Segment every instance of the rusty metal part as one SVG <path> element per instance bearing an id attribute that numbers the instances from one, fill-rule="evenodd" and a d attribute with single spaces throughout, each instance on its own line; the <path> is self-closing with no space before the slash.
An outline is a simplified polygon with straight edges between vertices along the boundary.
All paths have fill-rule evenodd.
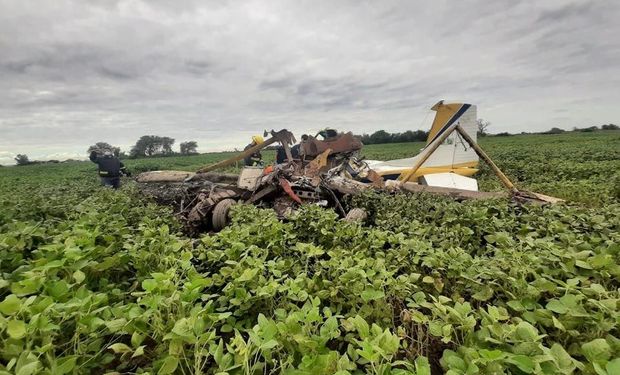
<path id="1" fill-rule="evenodd" d="M 300 204 L 302 204 L 302 202 L 300 198 L 296 195 L 292 189 L 290 184 L 289 181 L 284 178 L 279 178 L 279 182 L 285 192 L 295 201 Z"/>
<path id="2" fill-rule="evenodd" d="M 324 172 L 328 164 L 328 157 L 332 150 L 333 149 L 328 148 L 307 164 L 304 170 L 304 175 L 308 177 L 313 178 L 319 176 L 321 172 Z"/>
<path id="3" fill-rule="evenodd" d="M 306 158 L 315 157 L 330 149 L 332 153 L 346 153 L 360 150 L 363 145 L 359 138 L 354 136 L 351 132 L 346 133 L 340 133 L 336 136 L 325 140 L 320 140 L 314 137 L 310 136 L 305 140 L 302 141 L 300 145 L 300 154 Z"/>
<path id="4" fill-rule="evenodd" d="M 366 178 L 372 183 L 374 187 L 381 188 L 385 187 L 385 183 L 383 177 L 373 170 L 371 168 L 367 173 Z"/>
<path id="5" fill-rule="evenodd" d="M 315 191 L 305 190 L 292 188 L 293 191 L 300 199 L 305 200 L 313 200 L 315 201 L 320 199 L 321 198 L 320 194 Z"/>
<path id="6" fill-rule="evenodd" d="M 254 193 L 246 202 L 248 203 L 252 203 L 257 202 L 278 190 L 278 187 L 274 185 L 267 185 L 267 186 L 260 190 Z"/>

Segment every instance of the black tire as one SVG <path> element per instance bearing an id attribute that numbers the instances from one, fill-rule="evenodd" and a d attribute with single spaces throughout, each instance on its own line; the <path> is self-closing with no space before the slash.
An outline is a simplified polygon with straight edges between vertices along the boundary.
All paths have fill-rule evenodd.
<path id="1" fill-rule="evenodd" d="M 221 201 L 216 204 L 213 210 L 212 217 L 212 226 L 215 231 L 220 231 L 228 225 L 230 221 L 230 210 L 231 206 L 237 203 L 234 199 L 227 198 Z"/>
<path id="2" fill-rule="evenodd" d="M 360 208 L 353 208 L 353 209 L 349 211 L 344 219 L 345 221 L 352 222 L 362 222 L 367 218 L 367 214 L 366 211 Z"/>

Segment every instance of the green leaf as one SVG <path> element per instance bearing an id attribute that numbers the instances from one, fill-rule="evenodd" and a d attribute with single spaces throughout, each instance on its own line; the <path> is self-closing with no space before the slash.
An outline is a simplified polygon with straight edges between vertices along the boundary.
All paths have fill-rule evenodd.
<path id="1" fill-rule="evenodd" d="M 112 332 L 114 333 L 119 331 L 123 329 L 127 323 L 127 320 L 124 318 L 118 318 L 120 319 L 116 319 L 106 322 L 105 324 L 108 329 Z"/>
<path id="2" fill-rule="evenodd" d="M 266 318 L 263 314 L 259 314 L 258 319 L 258 323 L 260 328 L 263 333 L 262 337 L 266 340 L 269 340 L 275 337 L 278 332 L 278 329 L 276 324 L 272 321 Z"/>
<path id="3" fill-rule="evenodd" d="M 472 296 L 473 298 L 482 301 L 486 301 L 490 299 L 493 295 L 494 293 L 492 288 L 488 286 L 483 286 L 482 289 L 477 292 L 473 295 Z"/>
<path id="4" fill-rule="evenodd" d="M 136 332 L 133 333 L 131 337 L 131 345 L 134 347 L 138 347 L 144 341 L 145 337 L 145 336 L 141 334 L 136 331 Z"/>
<path id="5" fill-rule="evenodd" d="M 340 333 L 338 330 L 339 324 L 338 326 L 338 321 L 336 317 L 332 316 L 333 317 L 328 318 L 325 322 L 321 327 L 320 330 L 320 334 L 322 337 L 329 338 L 334 338 L 338 337 Z"/>
<path id="6" fill-rule="evenodd" d="M 50 295 L 56 299 L 60 299 L 64 297 L 69 291 L 69 287 L 67 283 L 63 280 L 52 282 L 51 283 L 47 285 L 47 289 Z"/>
<path id="7" fill-rule="evenodd" d="M 218 344 L 215 348 L 216 349 L 211 349 L 210 351 L 216 363 L 220 366 L 222 365 L 222 361 L 224 353 L 223 352 L 223 341 L 221 338 Z"/>
<path id="8" fill-rule="evenodd" d="M 19 320 L 10 320 L 8 323 L 7 327 L 7 331 L 10 337 L 15 339 L 19 339 L 25 336 L 26 332 L 26 325 L 23 321 Z"/>
<path id="9" fill-rule="evenodd" d="M 77 270 L 73 273 L 73 277 L 79 285 L 80 284 L 84 281 L 84 280 L 86 276 L 81 270 Z"/>
<path id="10" fill-rule="evenodd" d="M 21 300 L 14 294 L 9 294 L 0 304 L 0 312 L 5 315 L 12 315 L 18 312 L 21 306 Z"/>
<path id="11" fill-rule="evenodd" d="M 386 296 L 385 295 L 383 291 L 370 288 L 363 291 L 362 291 L 361 295 L 362 299 L 364 302 L 368 302 L 373 300 L 377 300 L 382 298 Z"/>
<path id="12" fill-rule="evenodd" d="M 66 374 L 72 371 L 75 367 L 77 361 L 77 357 L 73 356 L 70 357 L 60 358 L 56 360 L 56 367 L 54 372 L 52 373 L 55 375 L 59 375 Z"/>
<path id="13" fill-rule="evenodd" d="M 367 322 L 361 316 L 357 315 L 353 318 L 350 318 L 353 325 L 355 327 L 359 334 L 362 339 L 368 337 L 369 333 L 369 327 Z"/>
<path id="14" fill-rule="evenodd" d="M 421 357 L 416 358 L 414 364 L 415 362 L 415 374 L 418 375 L 431 375 L 431 369 L 430 364 L 426 356 L 419 356 Z"/>
<path id="15" fill-rule="evenodd" d="M 108 345 L 108 349 L 111 349 L 114 353 L 118 354 L 119 353 L 127 353 L 132 351 L 132 349 L 127 345 L 123 343 L 116 343 L 109 346 Z"/>
<path id="16" fill-rule="evenodd" d="M 593 268 L 590 264 L 586 262 L 581 260 L 577 260 L 576 262 L 576 266 L 585 269 L 593 269 Z"/>
<path id="17" fill-rule="evenodd" d="M 521 339 L 525 341 L 529 341 L 533 342 L 538 340 L 538 332 L 536 328 L 528 322 L 522 321 L 517 326 L 516 330 L 517 336 Z"/>
<path id="18" fill-rule="evenodd" d="M 262 344 L 260 346 L 261 349 L 271 349 L 279 345 L 278 341 L 271 339 L 273 340 L 269 340 Z"/>
<path id="19" fill-rule="evenodd" d="M 467 364 L 457 353 L 449 349 L 444 351 L 440 361 L 441 366 L 446 370 L 459 370 L 460 373 L 464 373 L 467 369 Z"/>
<path id="20" fill-rule="evenodd" d="M 37 360 L 26 363 L 16 369 L 16 375 L 30 375 L 34 374 L 39 371 L 40 362 Z"/>
<path id="21" fill-rule="evenodd" d="M 138 347 L 132 355 L 131 358 L 135 358 L 144 355 L 144 349 L 146 346 L 144 345 L 142 345 Z"/>
<path id="22" fill-rule="evenodd" d="M 553 357 L 559 369 L 566 373 L 570 373 L 574 370 L 576 366 L 572 358 L 560 344 L 554 343 L 550 349 L 550 353 Z"/>
<path id="23" fill-rule="evenodd" d="M 258 268 L 253 268 L 251 269 L 246 269 L 242 274 L 237 280 L 242 282 L 252 280 L 257 274 L 259 270 Z"/>
<path id="24" fill-rule="evenodd" d="M 617 358 L 610 361 L 606 364 L 606 370 L 609 375 L 611 375 L 620 374 L 620 358 Z"/>
<path id="25" fill-rule="evenodd" d="M 593 367 L 596 373 L 596 374 L 601 375 L 609 375 L 606 371 L 601 365 L 601 364 L 597 362 L 598 363 L 593 363 Z"/>
<path id="26" fill-rule="evenodd" d="M 546 308 L 547 309 L 559 314 L 565 314 L 568 310 L 568 309 L 563 303 L 556 299 L 554 299 L 547 303 Z"/>
<path id="27" fill-rule="evenodd" d="M 173 373 L 176 369 L 178 365 L 179 361 L 176 357 L 172 356 L 168 356 L 164 361 L 158 372 L 158 375 L 164 375 Z"/>
<path id="28" fill-rule="evenodd" d="M 522 371 L 529 374 L 533 372 L 534 370 L 535 364 L 530 357 L 523 355 L 513 355 L 507 359 L 507 362 L 511 363 L 515 365 Z"/>
<path id="29" fill-rule="evenodd" d="M 582 345 L 581 347 L 583 355 L 587 358 L 589 362 L 594 363 L 600 362 L 604 362 L 610 359 L 611 355 L 611 348 L 605 339 L 599 338 Z"/>
<path id="30" fill-rule="evenodd" d="M 506 355 L 500 350 L 493 350 L 481 349 L 480 348 L 479 353 L 481 357 L 488 361 L 494 361 L 502 358 Z"/>
<path id="31" fill-rule="evenodd" d="M 146 279 L 141 282 L 142 289 L 148 292 L 155 290 L 158 284 L 156 280 L 152 279 Z"/>

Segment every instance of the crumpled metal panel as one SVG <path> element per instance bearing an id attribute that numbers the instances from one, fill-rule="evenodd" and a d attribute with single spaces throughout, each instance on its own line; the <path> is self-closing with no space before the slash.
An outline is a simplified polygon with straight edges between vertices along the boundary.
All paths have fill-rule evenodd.
<path id="1" fill-rule="evenodd" d="M 305 157 L 315 157 L 330 149 L 332 154 L 337 153 L 346 153 L 360 150 L 363 145 L 360 139 L 356 137 L 350 132 L 346 133 L 340 133 L 335 137 L 324 140 L 320 140 L 314 137 L 310 136 L 305 140 L 300 143 L 300 153 Z"/>

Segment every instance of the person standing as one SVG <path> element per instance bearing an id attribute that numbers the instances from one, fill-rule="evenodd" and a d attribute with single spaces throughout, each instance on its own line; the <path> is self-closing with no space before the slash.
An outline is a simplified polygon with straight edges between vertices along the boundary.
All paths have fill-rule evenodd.
<path id="1" fill-rule="evenodd" d="M 91 151 L 89 158 L 92 162 L 98 165 L 98 173 L 100 177 L 102 186 L 109 187 L 117 190 L 120 186 L 120 179 L 121 175 L 131 176 L 130 174 L 126 169 L 123 163 L 111 151 L 107 150 L 100 156 L 97 151 Z"/>
<path id="2" fill-rule="evenodd" d="M 251 155 L 244 158 L 244 164 L 247 166 L 261 165 L 262 161 L 262 156 L 259 150 Z M 264 141 L 263 137 L 259 135 L 252 136 L 252 142 L 245 147 L 244 151 L 249 149 L 255 146 L 263 143 Z"/>

